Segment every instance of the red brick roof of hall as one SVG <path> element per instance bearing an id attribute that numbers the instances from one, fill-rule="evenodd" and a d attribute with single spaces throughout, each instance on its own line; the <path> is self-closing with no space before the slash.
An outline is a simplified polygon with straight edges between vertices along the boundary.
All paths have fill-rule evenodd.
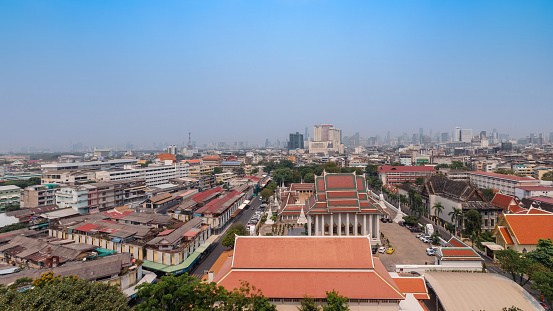
<path id="1" fill-rule="evenodd" d="M 500 178 L 505 179 L 517 180 L 522 181 L 537 181 L 536 179 L 524 177 L 520 177 L 518 176 L 501 174 L 489 172 L 479 171 L 468 171 L 468 173 L 470 173 L 487 176 Z"/>
<path id="2" fill-rule="evenodd" d="M 432 166 L 393 166 L 383 165 L 378 168 L 379 173 L 380 172 L 410 172 L 429 171 L 438 171 Z"/>
<path id="3" fill-rule="evenodd" d="M 241 236 L 236 238 L 234 257 L 232 267 L 248 269 L 373 269 L 374 267 L 369 238 L 361 236 L 339 237 L 255 237 Z"/>

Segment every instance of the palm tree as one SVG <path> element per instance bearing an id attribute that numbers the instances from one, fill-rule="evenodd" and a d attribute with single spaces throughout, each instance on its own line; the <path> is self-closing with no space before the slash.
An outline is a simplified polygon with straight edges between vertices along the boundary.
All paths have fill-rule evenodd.
<path id="1" fill-rule="evenodd" d="M 408 203 L 409 201 L 407 197 L 405 195 L 401 194 L 400 196 L 399 194 L 400 208 L 401 210 L 401 204 L 405 204 L 404 205 Z"/>
<path id="2" fill-rule="evenodd" d="M 451 216 L 452 223 L 453 221 L 455 225 L 455 235 L 457 235 L 457 225 L 459 220 L 463 218 L 463 214 L 462 209 L 457 208 L 453 208 L 453 211 L 449 212 L 448 215 Z"/>
<path id="3" fill-rule="evenodd" d="M 437 202 L 439 203 L 435 203 L 433 207 L 436 215 L 438 224 L 439 224 L 439 216 L 443 211 L 444 207 L 441 202 Z"/>

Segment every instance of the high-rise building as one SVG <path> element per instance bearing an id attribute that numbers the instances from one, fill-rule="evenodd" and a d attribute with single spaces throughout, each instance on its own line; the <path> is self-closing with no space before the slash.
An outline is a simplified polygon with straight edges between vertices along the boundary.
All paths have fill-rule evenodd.
<path id="1" fill-rule="evenodd" d="M 169 145 L 167 148 L 167 153 L 175 155 L 177 154 L 177 149 L 178 149 L 176 145 Z"/>
<path id="2" fill-rule="evenodd" d="M 446 133 L 441 133 L 441 141 L 442 143 L 450 141 L 449 140 L 449 133 L 445 132 Z"/>
<path id="3" fill-rule="evenodd" d="M 423 128 L 419 128 L 419 143 L 421 144 L 423 143 L 424 135 L 424 130 Z"/>
<path id="4" fill-rule="evenodd" d="M 301 134 L 298 132 L 294 133 L 296 134 L 290 133 L 292 134 L 289 134 L 288 148 L 289 150 L 296 149 L 304 149 L 304 141 L 303 134 Z"/>
<path id="5" fill-rule="evenodd" d="M 453 140 L 454 142 L 458 142 L 461 141 L 461 131 L 460 127 L 456 127 L 453 133 Z"/>
<path id="6" fill-rule="evenodd" d="M 461 133 L 460 141 L 467 143 L 471 143 L 473 137 L 472 130 L 473 129 L 463 129 L 462 128 Z"/>

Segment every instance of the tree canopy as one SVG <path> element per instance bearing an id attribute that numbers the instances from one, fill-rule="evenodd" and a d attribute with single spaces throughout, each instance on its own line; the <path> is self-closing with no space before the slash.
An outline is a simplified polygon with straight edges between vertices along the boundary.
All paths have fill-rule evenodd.
<path id="1" fill-rule="evenodd" d="M 482 221 L 482 217 L 481 213 L 476 210 L 470 210 L 464 214 L 465 221 L 465 225 L 464 234 L 470 236 L 474 234 L 479 235 L 481 231 Z"/>
<path id="2" fill-rule="evenodd" d="M 167 310 L 171 311 L 184 310 L 190 310 L 237 311 L 245 310 L 254 311 L 272 311 L 276 309 L 262 293 L 260 289 L 258 289 L 246 282 L 242 282 L 240 288 L 230 291 L 221 286 L 218 286 L 214 283 L 203 283 L 199 280 L 189 276 L 186 273 L 180 276 L 162 276 L 161 281 L 154 284 L 143 284 L 138 287 L 137 297 L 143 301 L 134 309 L 139 311 L 154 310 Z"/>
<path id="3" fill-rule="evenodd" d="M 128 306 L 126 297 L 117 286 L 113 286 L 103 283 L 93 283 L 86 280 L 75 277 L 53 277 L 51 272 L 33 282 L 34 288 L 19 292 L 0 286 L 0 310 L 12 311 L 19 310 L 49 310 L 72 311 L 104 311 L 113 310 L 117 311 L 130 310 Z"/>
<path id="4" fill-rule="evenodd" d="M 229 247 L 233 248 L 234 246 L 236 235 L 241 236 L 245 236 L 249 234 L 249 233 L 245 225 L 240 222 L 237 222 L 232 224 L 223 238 L 221 242 L 222 246 Z"/>

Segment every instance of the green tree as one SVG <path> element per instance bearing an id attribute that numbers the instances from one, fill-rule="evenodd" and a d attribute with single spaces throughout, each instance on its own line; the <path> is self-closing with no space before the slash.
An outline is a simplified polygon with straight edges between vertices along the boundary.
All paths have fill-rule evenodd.
<path id="1" fill-rule="evenodd" d="M 160 281 L 154 284 L 145 283 L 138 286 L 137 296 L 142 302 L 134 308 L 138 311 L 159 310 L 225 310 L 229 299 L 229 292 L 224 288 L 213 283 L 202 283 L 197 279 L 189 276 L 186 273 L 179 276 L 169 275 L 171 276 L 162 276 Z"/>
<path id="2" fill-rule="evenodd" d="M 281 159 L 283 160 L 280 160 L 276 167 L 277 168 L 288 168 L 292 170 L 295 166 L 294 162 L 291 161 L 286 159 Z"/>
<path id="3" fill-rule="evenodd" d="M 496 252 L 496 259 L 501 269 L 505 272 L 511 275 L 514 282 L 516 282 L 522 286 L 523 286 L 531 279 L 527 279 L 524 283 L 523 281 L 523 276 L 527 274 L 528 270 L 532 264 L 531 260 L 523 256 L 519 253 L 511 249 L 504 249 Z"/>
<path id="4" fill-rule="evenodd" d="M 360 168 L 356 168 L 355 170 L 355 174 L 358 175 L 362 175 L 364 174 L 364 170 Z"/>
<path id="5" fill-rule="evenodd" d="M 239 289 L 230 292 L 228 303 L 229 308 L 225 310 L 239 311 L 237 310 L 250 311 L 277 311 L 276 306 L 270 303 L 268 298 L 264 297 L 261 290 L 251 285 L 246 281 L 242 281 Z"/>
<path id="6" fill-rule="evenodd" d="M 483 198 L 488 202 L 492 201 L 495 195 L 495 193 L 493 189 L 487 188 L 481 191 Z"/>
<path id="7" fill-rule="evenodd" d="M 514 306 L 508 307 L 510 308 L 505 307 L 501 310 L 504 311 L 523 311 L 523 310 L 513 305 Z"/>
<path id="8" fill-rule="evenodd" d="M 300 304 L 301 303 L 299 307 L 297 307 L 299 311 L 320 311 L 321 309 L 321 307 L 315 303 L 315 299 L 312 297 L 305 295 L 304 294 L 304 298 L 301 300 Z"/>
<path id="9" fill-rule="evenodd" d="M 293 174 L 291 169 L 289 168 L 277 168 L 273 173 L 273 180 L 279 185 L 283 183 L 289 183 L 291 182 L 293 178 Z"/>
<path id="10" fill-rule="evenodd" d="M 435 164 L 434 169 L 438 170 L 442 168 L 449 168 L 449 165 L 447 164 L 437 164 L 439 165 L 436 165 Z"/>
<path id="11" fill-rule="evenodd" d="M 441 235 L 437 229 L 431 236 L 432 243 L 436 245 L 439 244 L 440 239 Z"/>
<path id="12" fill-rule="evenodd" d="M 323 169 L 328 173 L 340 173 L 341 171 L 340 167 L 337 166 L 335 162 L 331 161 L 329 161 L 324 164 Z"/>
<path id="13" fill-rule="evenodd" d="M 270 183 L 265 187 L 268 189 L 269 189 L 274 192 L 277 189 L 278 185 L 276 183 L 272 182 Z"/>
<path id="14" fill-rule="evenodd" d="M 543 174 L 542 176 L 542 180 L 547 181 L 553 181 L 553 171 L 549 171 L 549 172 Z"/>
<path id="15" fill-rule="evenodd" d="M 367 175 L 370 176 L 377 176 L 378 174 L 378 166 L 376 165 L 370 164 L 366 166 L 365 170 Z"/>
<path id="16" fill-rule="evenodd" d="M 410 226 L 417 225 L 419 222 L 420 217 L 418 216 L 411 215 L 409 216 L 404 216 L 403 219 L 405 224 Z"/>
<path id="17" fill-rule="evenodd" d="M 232 224 L 230 228 L 227 231 L 221 242 L 222 246 L 233 248 L 234 246 L 236 236 L 244 236 L 248 235 L 248 231 L 244 224 L 240 222 L 235 222 L 237 223 Z"/>
<path id="18" fill-rule="evenodd" d="M 470 168 L 466 167 L 462 161 L 452 161 L 452 163 L 449 167 L 454 170 L 470 170 Z"/>
<path id="19" fill-rule="evenodd" d="M 253 170 L 252 168 L 251 174 L 253 175 L 258 173 L 259 171 L 259 169 L 258 168 L 254 168 Z"/>
<path id="20" fill-rule="evenodd" d="M 499 170 L 495 170 L 494 173 L 498 174 L 509 175 L 516 175 L 516 172 L 514 170 L 510 169 L 497 169 Z"/>
<path id="21" fill-rule="evenodd" d="M 274 195 L 274 193 L 271 189 L 265 188 L 260 193 L 261 196 L 263 200 L 267 201 L 271 198 L 270 197 Z"/>
<path id="22" fill-rule="evenodd" d="M 0 227 L 0 233 L 2 233 L 16 230 L 20 229 L 27 228 L 27 225 L 26 225 L 22 223 L 14 223 L 16 224 L 5 225 L 7 226 Z"/>
<path id="23" fill-rule="evenodd" d="M 327 298 L 327 306 L 323 306 L 323 311 L 346 311 L 350 310 L 347 302 L 348 298 L 340 295 L 337 291 L 333 290 L 332 292 L 326 292 Z"/>
<path id="24" fill-rule="evenodd" d="M 537 246 L 535 250 L 526 254 L 526 257 L 533 261 L 541 264 L 548 268 L 548 269 L 553 270 L 553 245 L 551 239 L 539 239 Z"/>
<path id="25" fill-rule="evenodd" d="M 550 309 L 553 309 L 553 272 L 544 268 L 543 270 L 539 271 L 534 274 L 534 281 L 532 285 L 532 288 L 539 291 L 544 298 L 545 302 L 548 304 Z"/>
<path id="26" fill-rule="evenodd" d="M 468 236 L 473 236 L 471 235 L 476 234 L 478 237 L 481 231 L 482 221 L 482 217 L 481 213 L 476 210 L 470 210 L 464 214 L 465 224 L 464 234 Z"/>
<path id="27" fill-rule="evenodd" d="M 47 282 L 21 292 L 4 288 L 0 288 L 0 310 L 12 311 L 19 310 L 47 310 L 76 311 L 117 310 L 115 311 L 129 310 L 126 297 L 117 286 L 113 286 L 103 283 L 93 283 L 86 280 L 75 277 L 56 277 Z"/>
<path id="28" fill-rule="evenodd" d="M 439 219 L 440 214 L 443 212 L 444 208 L 443 204 L 440 202 L 436 203 L 435 203 L 433 207 L 437 218 Z"/>
<path id="29" fill-rule="evenodd" d="M 457 208 L 453 208 L 453 210 L 447 214 L 451 217 L 451 221 L 454 223 L 455 227 L 455 236 L 457 233 L 457 226 L 459 222 L 459 221 L 463 219 L 463 213 L 462 209 Z"/>
<path id="30" fill-rule="evenodd" d="M 422 177 L 417 177 L 415 181 L 415 184 L 418 185 L 422 185 L 424 182 L 424 178 Z"/>
<path id="31" fill-rule="evenodd" d="M 309 173 L 305 175 L 304 180 L 305 183 L 314 183 L 315 181 L 315 177 L 314 173 Z"/>
<path id="32" fill-rule="evenodd" d="M 214 167 L 213 172 L 213 174 L 218 174 L 223 173 L 223 169 L 220 167 Z"/>
<path id="33" fill-rule="evenodd" d="M 236 174 L 241 176 L 245 174 L 245 172 L 244 168 L 239 168 L 235 170 L 235 172 Z"/>

